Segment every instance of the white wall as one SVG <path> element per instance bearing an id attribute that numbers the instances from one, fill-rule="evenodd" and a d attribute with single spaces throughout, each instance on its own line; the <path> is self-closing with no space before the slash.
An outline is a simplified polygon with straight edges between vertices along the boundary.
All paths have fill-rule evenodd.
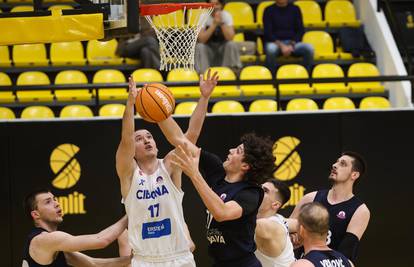
<path id="1" fill-rule="evenodd" d="M 353 0 L 354 4 L 357 10 L 358 17 L 361 19 L 364 25 L 364 30 L 368 40 L 372 48 L 376 54 L 378 68 L 383 75 L 408 75 L 406 70 L 385 16 L 383 12 L 377 12 L 377 0 Z M 390 101 L 394 107 L 412 107 L 411 98 L 411 84 L 407 81 L 402 82 L 389 82 L 384 84 L 390 91 Z"/>

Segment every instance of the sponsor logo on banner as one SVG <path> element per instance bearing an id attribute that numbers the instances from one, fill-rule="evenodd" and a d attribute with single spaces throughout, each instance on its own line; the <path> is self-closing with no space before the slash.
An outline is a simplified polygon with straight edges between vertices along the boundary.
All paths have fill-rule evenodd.
<path id="1" fill-rule="evenodd" d="M 298 138 L 291 136 L 280 137 L 274 144 L 273 147 L 273 154 L 276 158 L 276 169 L 273 175 L 277 179 L 283 181 L 290 181 L 296 178 L 300 172 L 301 168 L 301 158 L 299 152 L 297 150 L 301 142 Z M 305 187 L 297 182 L 294 182 L 293 185 L 289 186 L 291 192 L 291 196 L 290 200 L 286 203 L 284 207 L 289 206 L 296 206 L 300 200 L 303 196 L 305 191 Z"/>
<path id="2" fill-rule="evenodd" d="M 55 175 L 51 185 L 57 189 L 64 190 L 71 188 L 77 184 L 81 176 L 81 169 L 80 164 L 76 158 L 77 153 L 81 150 L 79 147 L 73 144 L 61 144 L 53 150 L 50 156 L 50 167 Z M 65 215 L 78 214 L 86 214 L 85 203 L 86 195 L 77 191 L 73 191 L 67 195 L 60 196 L 56 196 Z"/>

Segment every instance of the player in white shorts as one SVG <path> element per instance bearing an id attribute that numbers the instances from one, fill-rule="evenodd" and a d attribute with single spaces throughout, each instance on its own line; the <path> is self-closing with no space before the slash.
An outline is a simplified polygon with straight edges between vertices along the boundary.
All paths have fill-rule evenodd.
<path id="1" fill-rule="evenodd" d="M 289 235 L 288 225 L 284 217 L 276 213 L 290 198 L 290 191 L 286 184 L 283 183 L 274 179 L 270 179 L 262 185 L 265 194 L 257 216 L 255 235 L 255 239 L 257 247 L 255 254 L 261 263 L 263 267 L 288 267 L 295 261 L 293 247 Z"/>
<path id="2" fill-rule="evenodd" d="M 178 266 L 195 266 L 194 258 L 190 250 L 191 239 L 184 219 L 182 206 L 183 192 L 181 188 L 181 170 L 171 164 L 171 152 L 166 155 L 164 159 L 157 159 L 158 150 L 155 142 L 150 132 L 144 129 L 135 131 L 134 118 L 134 107 L 137 91 L 134 80 L 129 78 L 129 94 L 122 122 L 122 134 L 121 141 L 116 154 L 116 167 L 121 186 L 121 192 L 128 217 L 128 240 L 135 256 L 131 262 L 132 267 L 145 266 Z M 201 95 L 198 104 L 191 117 L 187 134 L 188 139 L 195 143 L 200 133 L 207 109 L 208 101 L 218 79 L 217 72 L 211 76 L 209 71 L 206 80 L 200 74 L 200 87 Z"/>

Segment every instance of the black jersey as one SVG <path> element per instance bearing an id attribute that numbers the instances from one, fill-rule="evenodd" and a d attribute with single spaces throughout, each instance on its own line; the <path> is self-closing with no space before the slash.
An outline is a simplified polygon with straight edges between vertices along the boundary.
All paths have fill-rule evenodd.
<path id="1" fill-rule="evenodd" d="M 351 265 L 348 259 L 341 253 L 334 250 L 313 250 L 304 255 L 303 259 L 306 259 L 310 261 L 316 267 L 351 267 Z"/>
<path id="2" fill-rule="evenodd" d="M 321 190 L 317 192 L 313 202 L 319 202 L 328 209 L 329 215 L 329 225 L 330 229 L 328 233 L 327 240 L 327 244 L 331 249 L 337 250 L 340 244 L 344 237 L 349 223 L 353 215 L 359 206 L 360 206 L 364 203 L 355 196 L 346 201 L 341 202 L 333 205 L 328 202 L 327 198 L 329 190 Z"/>
<path id="3" fill-rule="evenodd" d="M 23 263 L 25 262 L 29 265 L 22 264 L 24 265 L 21 266 L 36 267 L 69 267 L 69 266 L 66 261 L 66 259 L 63 252 L 58 252 L 56 257 L 52 263 L 48 265 L 43 265 L 39 264 L 33 260 L 31 256 L 30 257 L 29 248 L 30 244 L 33 238 L 45 231 L 48 232 L 44 229 L 40 228 L 34 228 L 30 234 L 29 234 L 25 244 L 24 246 L 23 255 Z"/>
<path id="4" fill-rule="evenodd" d="M 218 196 L 225 202 L 233 200 L 237 202 L 243 209 L 242 217 L 232 221 L 218 222 L 208 212 L 207 221 L 207 238 L 209 242 L 209 255 L 214 259 L 214 266 L 235 266 L 239 267 L 248 266 L 262 266 L 254 254 L 256 247 L 254 240 L 254 236 L 256 224 L 256 218 L 258 210 L 263 198 L 263 190 L 258 186 L 244 181 L 233 183 L 229 183 L 224 180 L 226 175 L 221 161 L 216 155 L 203 151 L 200 158 L 200 169 L 204 177 L 209 185 Z"/>

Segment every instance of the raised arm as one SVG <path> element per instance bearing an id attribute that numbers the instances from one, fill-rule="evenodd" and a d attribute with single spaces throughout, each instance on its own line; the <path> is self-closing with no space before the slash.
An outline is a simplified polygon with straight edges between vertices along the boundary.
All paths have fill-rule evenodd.
<path id="1" fill-rule="evenodd" d="M 276 257 L 280 255 L 284 249 L 286 245 L 286 231 L 283 225 L 275 222 L 268 218 L 262 218 L 256 220 L 255 238 L 258 248 L 263 252 L 269 252 L 272 254 L 266 253 L 264 254 L 271 257 Z"/>
<path id="2" fill-rule="evenodd" d="M 299 212 L 302 206 L 307 203 L 313 202 L 313 201 L 315 197 L 317 192 L 315 191 L 310 193 L 309 193 L 303 196 L 299 202 L 295 207 L 289 218 L 292 218 L 297 219 L 299 215 Z"/>
<path id="3" fill-rule="evenodd" d="M 132 179 L 132 175 L 136 165 L 134 158 L 135 154 L 134 125 L 134 108 L 135 100 L 137 95 L 137 91 L 135 83 L 131 76 L 129 79 L 129 93 L 122 121 L 122 129 L 121 140 L 116 153 L 116 167 L 117 173 L 119 177 L 121 186 L 121 193 L 124 199 L 125 199 L 129 191 Z"/>
<path id="4" fill-rule="evenodd" d="M 243 213 L 243 208 L 234 200 L 224 203 L 221 199 L 209 186 L 202 176 L 198 168 L 199 165 L 200 149 L 196 148 L 196 152 L 192 151 L 187 147 L 182 147 L 180 145 L 172 156 L 172 163 L 180 168 L 191 180 L 195 188 L 199 194 L 204 204 L 216 221 L 224 221 L 233 220 L 241 217 Z"/>
<path id="5" fill-rule="evenodd" d="M 107 247 L 111 243 L 126 229 L 128 221 L 126 215 L 124 217 L 114 224 L 96 234 L 83 235 L 75 236 L 69 234 L 61 231 L 57 231 L 49 233 L 43 233 L 37 236 L 33 239 L 31 243 L 31 247 L 37 251 L 43 251 L 54 252 L 58 251 L 69 252 L 75 252 L 79 251 L 99 249 Z"/>
<path id="6" fill-rule="evenodd" d="M 211 77 L 211 69 L 208 69 L 206 80 L 202 74 L 200 76 L 200 83 L 199 81 L 200 91 L 201 95 L 199 99 L 196 107 L 191 116 L 188 129 L 185 134 L 189 141 L 195 145 L 200 135 L 207 111 L 208 103 L 211 95 L 216 85 L 219 78 L 217 71 Z"/>

